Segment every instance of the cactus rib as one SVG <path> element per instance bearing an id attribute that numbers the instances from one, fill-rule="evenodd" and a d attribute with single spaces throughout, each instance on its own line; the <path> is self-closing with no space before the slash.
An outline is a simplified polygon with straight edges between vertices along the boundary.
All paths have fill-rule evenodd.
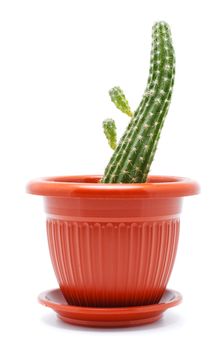
<path id="1" fill-rule="evenodd" d="M 163 22 L 158 22 L 153 26 L 152 41 L 152 50 L 151 57 L 150 74 L 144 94 L 139 106 L 133 116 L 125 132 L 112 156 L 110 161 L 101 180 L 102 183 L 138 183 L 145 182 L 152 163 L 162 127 L 169 107 L 174 79 L 175 69 L 175 60 L 170 31 L 169 26 Z"/>

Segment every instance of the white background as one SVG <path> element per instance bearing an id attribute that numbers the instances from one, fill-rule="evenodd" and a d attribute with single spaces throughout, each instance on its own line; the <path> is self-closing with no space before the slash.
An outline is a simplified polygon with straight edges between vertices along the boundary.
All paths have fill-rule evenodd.
<path id="1" fill-rule="evenodd" d="M 1 348 L 8 349 L 115 349 L 177 349 L 204 348 L 223 349 L 224 242 L 223 237 L 223 161 L 224 41 L 223 1 L 122 0 L 104 1 L 2 0 L 0 6 L 0 177 L 1 229 L 0 238 Z M 113 85 L 119 85 L 124 89 L 132 107 L 136 108 L 144 90 L 148 72 L 151 40 L 151 28 L 156 20 L 166 20 L 170 25 L 172 30 L 177 62 L 176 82 L 171 106 L 152 168 L 152 173 L 187 176 L 196 179 L 201 185 L 202 191 L 201 196 L 186 198 L 182 217 L 181 236 L 176 263 L 168 286 L 181 292 L 185 298 L 183 304 L 167 312 L 163 320 L 154 325 L 121 330 L 92 330 L 69 326 L 57 321 L 54 313 L 38 304 L 36 298 L 39 292 L 57 286 L 48 254 L 44 217 L 41 198 L 32 197 L 25 194 L 25 185 L 28 180 L 39 176 L 73 174 L 101 174 L 111 154 L 101 129 L 102 119 L 114 116 L 119 127 L 120 136 L 129 120 L 111 104 L 107 92 Z"/>

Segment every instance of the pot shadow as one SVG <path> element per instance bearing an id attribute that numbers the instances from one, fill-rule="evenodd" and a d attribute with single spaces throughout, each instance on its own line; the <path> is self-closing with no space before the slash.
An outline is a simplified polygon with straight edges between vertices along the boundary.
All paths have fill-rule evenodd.
<path id="1" fill-rule="evenodd" d="M 154 323 L 146 325 L 135 326 L 131 327 L 120 327 L 113 328 L 93 327 L 81 326 L 71 325 L 64 322 L 59 319 L 56 315 L 51 313 L 44 315 L 41 319 L 42 322 L 51 327 L 71 331 L 93 332 L 91 333 L 98 332 L 110 333 L 123 332 L 146 332 L 160 329 L 164 328 L 175 327 L 181 327 L 184 323 L 184 319 L 179 314 L 170 312 L 165 315 L 158 321 Z"/>

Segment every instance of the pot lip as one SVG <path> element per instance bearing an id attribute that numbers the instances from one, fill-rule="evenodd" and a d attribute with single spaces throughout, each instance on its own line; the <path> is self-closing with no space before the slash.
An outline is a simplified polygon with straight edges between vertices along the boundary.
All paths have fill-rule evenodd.
<path id="1" fill-rule="evenodd" d="M 45 177 L 32 180 L 27 184 L 26 191 L 31 194 L 40 195 L 50 197 L 68 197 L 72 198 L 76 197 L 101 198 L 110 197 L 124 198 L 128 197 L 135 198 L 140 198 L 145 197 L 149 198 L 180 197 L 194 195 L 200 193 L 200 188 L 197 182 L 185 177 L 161 175 L 149 175 L 146 183 L 136 183 L 132 184 L 127 183 L 123 184 L 111 183 L 98 183 L 102 175 L 70 175 L 68 176 L 61 176 Z"/>

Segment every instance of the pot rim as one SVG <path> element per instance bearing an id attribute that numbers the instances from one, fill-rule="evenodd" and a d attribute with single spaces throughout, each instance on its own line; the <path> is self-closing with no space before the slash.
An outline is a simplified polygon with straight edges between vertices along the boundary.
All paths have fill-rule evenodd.
<path id="1" fill-rule="evenodd" d="M 111 197 L 128 198 L 126 197 L 137 198 L 145 197 L 149 198 L 180 197 L 194 195 L 200 193 L 200 188 L 197 182 L 185 177 L 160 175 L 149 175 L 146 183 L 133 183 L 135 184 L 127 183 L 122 184 L 112 183 L 98 183 L 102 175 L 77 175 L 73 176 L 63 176 L 45 177 L 32 180 L 27 184 L 26 191 L 31 194 L 40 195 L 50 197 L 68 197 L 72 198 L 77 197 L 100 198 Z"/>

